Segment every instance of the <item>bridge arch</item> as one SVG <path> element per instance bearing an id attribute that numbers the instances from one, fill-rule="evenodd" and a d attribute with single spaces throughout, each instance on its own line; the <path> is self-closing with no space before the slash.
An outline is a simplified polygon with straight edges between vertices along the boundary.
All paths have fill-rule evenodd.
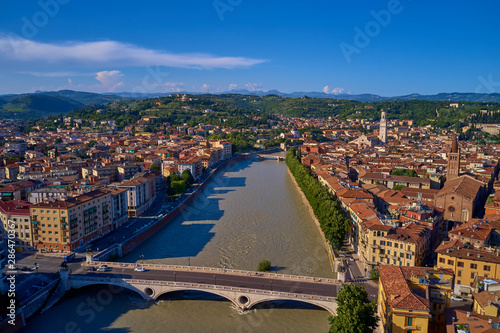
<path id="1" fill-rule="evenodd" d="M 335 314 L 335 310 L 333 309 L 336 307 L 330 307 L 320 302 L 316 302 L 313 300 L 296 299 L 276 297 L 265 297 L 267 298 L 258 299 L 249 304 L 247 308 L 251 309 L 257 306 L 258 305 L 267 303 L 286 302 L 292 302 L 300 304 L 301 303 L 315 306 L 322 309 L 327 311 L 333 315 Z"/>
<path id="2" fill-rule="evenodd" d="M 180 287 L 172 287 L 167 290 L 163 290 L 156 293 L 152 297 L 156 300 L 158 300 L 161 296 L 166 295 L 170 293 L 186 291 L 199 292 L 218 296 L 227 300 L 234 304 L 234 305 L 238 307 L 242 307 L 239 303 L 238 305 L 237 299 L 234 299 L 231 297 L 226 293 L 222 292 L 218 292 L 218 290 L 214 289 L 207 290 L 198 288 Z"/>
<path id="3" fill-rule="evenodd" d="M 91 286 L 98 286 L 100 285 L 104 287 L 99 293 L 102 293 L 108 295 L 112 295 L 117 294 L 123 291 L 124 288 L 140 296 L 145 300 L 150 300 L 153 298 L 146 293 L 148 292 L 143 291 L 132 285 L 124 283 L 109 281 L 110 282 L 96 281 L 86 281 L 84 282 L 80 282 L 76 284 L 71 282 L 71 288 L 79 289 Z"/>

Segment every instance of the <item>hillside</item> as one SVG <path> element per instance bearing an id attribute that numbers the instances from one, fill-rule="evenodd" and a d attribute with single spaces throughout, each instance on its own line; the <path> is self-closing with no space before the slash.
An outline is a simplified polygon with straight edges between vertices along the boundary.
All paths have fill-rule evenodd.
<path id="1" fill-rule="evenodd" d="M 65 97 L 86 105 L 99 105 L 106 104 L 112 102 L 125 100 L 130 98 L 128 98 L 115 95 L 103 94 L 84 92 L 69 90 L 61 90 L 59 91 L 38 93 L 43 95 L 52 96 L 56 96 Z"/>
<path id="2" fill-rule="evenodd" d="M 57 96 L 50 96 L 39 94 L 30 94 L 30 95 L 9 99 L 3 98 L 6 103 L 2 104 L 0 101 L 0 117 L 7 118 L 22 118 L 29 119 L 53 115 L 55 114 L 66 113 L 78 107 L 84 106 L 84 104 L 65 97 Z"/>

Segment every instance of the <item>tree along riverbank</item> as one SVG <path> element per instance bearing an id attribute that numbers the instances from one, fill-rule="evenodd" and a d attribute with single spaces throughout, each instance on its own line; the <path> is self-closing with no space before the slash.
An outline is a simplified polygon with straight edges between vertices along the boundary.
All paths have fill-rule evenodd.
<path id="1" fill-rule="evenodd" d="M 290 148 L 286 155 L 286 163 L 293 177 L 309 203 L 323 233 L 324 238 L 328 244 L 333 246 L 334 249 L 339 250 L 343 244 L 350 226 L 350 221 L 345 218 L 340 206 L 333 196 L 315 179 L 307 168 L 301 164 L 295 153 L 295 148 Z"/>

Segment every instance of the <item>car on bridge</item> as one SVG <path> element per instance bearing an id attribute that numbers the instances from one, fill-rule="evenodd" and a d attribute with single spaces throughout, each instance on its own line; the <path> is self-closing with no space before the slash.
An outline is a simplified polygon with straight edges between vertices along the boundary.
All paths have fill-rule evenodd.
<path id="1" fill-rule="evenodd" d="M 133 270 L 135 271 L 140 272 L 144 272 L 147 270 L 143 267 L 137 267 Z"/>
<path id="2" fill-rule="evenodd" d="M 104 265 L 100 266 L 97 270 L 97 271 L 102 272 L 104 272 L 108 270 L 110 268 L 106 265 Z"/>

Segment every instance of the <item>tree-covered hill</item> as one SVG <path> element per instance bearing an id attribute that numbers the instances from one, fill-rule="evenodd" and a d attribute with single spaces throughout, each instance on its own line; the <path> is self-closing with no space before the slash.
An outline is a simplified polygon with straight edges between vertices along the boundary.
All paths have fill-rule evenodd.
<path id="1" fill-rule="evenodd" d="M 65 97 L 41 95 L 37 94 L 32 94 L 26 96 L 18 97 L 11 100 L 4 104 L 0 103 L 0 117 L 9 118 L 25 118 L 29 119 L 53 115 L 56 114 L 65 113 L 78 107 L 83 106 L 83 104 Z"/>

